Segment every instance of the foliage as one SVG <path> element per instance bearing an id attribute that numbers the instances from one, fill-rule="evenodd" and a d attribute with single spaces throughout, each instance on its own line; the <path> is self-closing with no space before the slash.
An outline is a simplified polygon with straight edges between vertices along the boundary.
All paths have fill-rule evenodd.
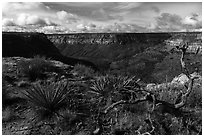
<path id="1" fill-rule="evenodd" d="M 112 90 L 118 90 L 118 91 L 125 88 L 129 87 L 133 83 L 134 77 L 122 76 L 115 76 L 111 75 L 107 75 L 105 76 L 101 76 L 96 79 L 92 84 L 91 89 L 94 91 L 98 92 L 102 94 L 106 89 L 107 88 L 109 88 L 110 93 L 111 91 Z"/>
<path id="2" fill-rule="evenodd" d="M 90 89 L 95 92 L 99 94 L 106 100 L 110 100 L 115 99 L 113 100 L 123 99 L 127 99 L 127 94 L 129 94 L 128 90 L 135 89 L 133 88 L 138 88 L 137 85 L 136 81 L 133 79 L 136 77 L 121 76 L 105 75 L 106 76 L 101 76 L 96 79 L 96 80 L 92 82 Z M 112 98 L 113 97 L 115 98 Z"/>
<path id="3" fill-rule="evenodd" d="M 3 73 L 2 80 L 2 106 L 3 108 L 7 106 L 11 100 L 11 94 L 10 96 L 11 92 L 10 87 L 11 86 L 7 80 L 6 82 L 5 76 Z"/>
<path id="4" fill-rule="evenodd" d="M 202 108 L 202 87 L 200 82 L 200 86 L 195 86 L 192 91 L 190 95 L 189 96 L 187 103 L 187 107 L 188 106 L 191 108 Z"/>
<path id="5" fill-rule="evenodd" d="M 3 78 L 2 85 L 2 105 L 5 106 L 7 101 L 10 97 L 9 96 L 9 90 L 6 88 L 8 88 L 7 84 L 6 84 L 4 79 Z"/>
<path id="6" fill-rule="evenodd" d="M 25 92 L 25 97 L 26 95 L 27 99 L 31 104 L 31 105 L 37 113 L 39 113 L 41 118 L 48 118 L 54 115 L 54 114 L 58 114 L 57 111 L 67 104 L 65 100 L 67 95 L 68 94 L 72 91 L 68 89 L 68 82 L 66 81 L 60 81 L 55 83 L 51 82 L 46 82 L 42 84 L 37 83 L 33 85 L 33 87 Z"/>
<path id="7" fill-rule="evenodd" d="M 6 107 L 2 114 L 2 122 L 7 122 L 13 120 L 11 119 L 15 117 L 14 112 L 11 108 L 7 107 L 7 109 Z"/>
<path id="8" fill-rule="evenodd" d="M 28 76 L 29 79 L 33 81 L 37 79 L 37 78 L 41 78 L 41 79 L 45 77 L 44 72 L 49 71 L 52 66 L 50 61 L 44 57 L 36 56 L 33 59 L 29 60 L 25 61 L 27 60 L 20 60 L 17 64 L 19 70 L 21 74 L 25 74 L 23 75 Z"/>
<path id="9" fill-rule="evenodd" d="M 94 70 L 91 68 L 87 66 L 80 64 L 76 64 L 78 65 L 75 65 L 73 70 L 71 71 L 77 73 L 78 76 L 87 77 L 89 78 L 94 76 Z"/>

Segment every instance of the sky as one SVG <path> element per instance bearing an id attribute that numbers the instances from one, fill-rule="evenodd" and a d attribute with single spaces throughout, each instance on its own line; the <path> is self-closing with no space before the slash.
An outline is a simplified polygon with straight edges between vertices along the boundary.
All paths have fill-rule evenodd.
<path id="1" fill-rule="evenodd" d="M 11 2 L 7 3 L 3 2 L 2 5 L 2 31 L 29 31 L 33 32 L 54 33 L 81 33 L 104 32 L 106 33 L 117 32 L 144 33 L 145 32 L 156 32 L 201 31 L 202 27 L 202 2 Z"/>

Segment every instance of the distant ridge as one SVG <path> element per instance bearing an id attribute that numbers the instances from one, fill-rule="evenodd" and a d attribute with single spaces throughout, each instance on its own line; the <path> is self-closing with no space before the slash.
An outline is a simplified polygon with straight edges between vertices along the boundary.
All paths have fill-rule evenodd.
<path id="1" fill-rule="evenodd" d="M 95 65 L 92 63 L 88 61 L 63 56 L 59 51 L 47 37 L 46 35 L 42 33 L 31 32 L 3 32 L 2 35 L 2 56 L 5 57 L 13 57 L 17 56 L 29 58 L 36 56 L 36 55 L 45 56 L 52 59 L 57 60 L 70 65 L 81 64 L 87 65 L 93 67 L 91 68 L 97 69 Z"/>

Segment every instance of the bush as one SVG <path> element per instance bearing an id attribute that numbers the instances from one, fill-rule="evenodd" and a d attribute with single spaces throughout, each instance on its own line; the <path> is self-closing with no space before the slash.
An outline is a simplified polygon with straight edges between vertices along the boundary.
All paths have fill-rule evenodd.
<path id="1" fill-rule="evenodd" d="M 66 81 L 60 81 L 56 83 L 50 82 L 46 82 L 42 84 L 37 83 L 33 85 L 33 87 L 24 93 L 31 105 L 35 112 L 37 112 L 37 116 L 41 116 L 38 118 L 42 119 L 45 119 L 50 118 L 55 115 L 58 114 L 57 111 L 66 105 L 66 99 L 67 93 L 68 95 L 70 91 L 68 88 L 68 82 Z"/>
<path id="2" fill-rule="evenodd" d="M 41 78 L 41 79 L 46 75 L 43 75 L 45 71 L 49 71 L 52 66 L 50 61 L 47 61 L 45 57 L 35 56 L 33 59 L 29 60 L 25 61 L 27 60 L 22 60 L 17 63 L 18 68 L 21 74 L 22 74 L 29 77 L 29 79 L 33 81 L 37 79 L 37 78 Z"/>
<path id="3" fill-rule="evenodd" d="M 10 92 L 8 88 L 8 84 L 5 80 L 3 76 L 2 83 L 2 105 L 4 108 L 7 104 L 10 98 Z"/>
<path id="4" fill-rule="evenodd" d="M 134 77 L 129 77 L 119 76 L 107 75 L 105 76 L 101 76 L 97 78 L 93 83 L 92 81 L 92 86 L 90 88 L 91 90 L 96 92 L 104 96 L 106 96 L 108 93 L 116 91 L 115 93 L 118 92 L 119 94 L 120 90 L 122 90 L 126 88 L 130 88 L 132 85 L 132 88 L 134 88 L 134 84 L 133 86 L 134 81 Z"/>
<path id="5" fill-rule="evenodd" d="M 202 87 L 200 86 L 195 86 L 189 96 L 187 100 L 187 106 L 191 107 L 192 108 L 202 108 Z"/>
<path id="6" fill-rule="evenodd" d="M 73 73 L 77 73 L 78 76 L 86 77 L 90 78 L 88 77 L 93 77 L 94 75 L 94 70 L 91 68 L 81 64 L 76 64 L 78 65 L 75 65 L 73 70 L 72 71 Z"/>

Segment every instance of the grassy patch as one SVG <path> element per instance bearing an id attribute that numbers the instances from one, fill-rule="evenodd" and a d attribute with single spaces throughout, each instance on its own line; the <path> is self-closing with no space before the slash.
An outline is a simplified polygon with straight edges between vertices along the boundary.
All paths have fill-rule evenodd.
<path id="1" fill-rule="evenodd" d="M 73 73 L 77 73 L 75 74 L 82 77 L 90 78 L 94 76 L 94 70 L 91 68 L 81 64 L 76 64 L 78 65 L 75 65 L 73 70 L 72 71 Z"/>
<path id="2" fill-rule="evenodd" d="M 51 62 L 47 59 L 44 57 L 37 56 L 32 59 L 28 61 L 22 60 L 17 63 L 18 69 L 20 73 L 26 76 L 32 81 L 34 81 L 39 78 L 40 79 L 46 78 L 45 77 L 44 72 L 49 71 L 52 67 Z"/>

